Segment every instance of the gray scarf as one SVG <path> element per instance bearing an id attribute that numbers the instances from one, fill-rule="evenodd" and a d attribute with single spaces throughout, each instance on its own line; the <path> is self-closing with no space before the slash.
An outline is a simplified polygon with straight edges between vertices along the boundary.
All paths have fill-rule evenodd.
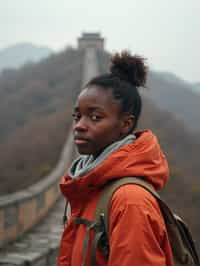
<path id="1" fill-rule="evenodd" d="M 134 134 L 130 134 L 128 135 L 122 139 L 113 143 L 105 148 L 101 154 L 96 158 L 94 159 L 93 155 L 83 155 L 76 159 L 72 164 L 69 170 L 69 176 L 73 178 L 77 178 L 85 175 L 100 164 L 114 151 L 123 145 L 132 143 L 136 138 Z"/>

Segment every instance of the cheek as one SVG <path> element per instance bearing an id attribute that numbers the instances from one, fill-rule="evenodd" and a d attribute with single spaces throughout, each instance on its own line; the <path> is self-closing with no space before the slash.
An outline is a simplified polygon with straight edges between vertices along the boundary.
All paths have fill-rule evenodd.
<path id="1" fill-rule="evenodd" d="M 119 125 L 118 123 L 114 124 L 112 123 L 111 125 L 111 123 L 108 125 L 106 125 L 103 127 L 98 131 L 97 129 L 96 134 L 97 139 L 101 140 L 103 143 L 107 142 L 111 142 L 115 141 L 119 139 L 121 134 L 120 133 Z"/>

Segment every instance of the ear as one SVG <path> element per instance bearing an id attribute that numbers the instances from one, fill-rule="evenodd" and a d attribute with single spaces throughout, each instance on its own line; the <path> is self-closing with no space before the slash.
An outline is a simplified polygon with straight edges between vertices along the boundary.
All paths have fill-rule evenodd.
<path id="1" fill-rule="evenodd" d="M 135 119 L 134 115 L 128 114 L 123 114 L 121 128 L 121 133 L 122 137 L 124 134 L 124 136 L 128 134 L 131 130 L 133 128 L 134 128 L 135 123 Z"/>

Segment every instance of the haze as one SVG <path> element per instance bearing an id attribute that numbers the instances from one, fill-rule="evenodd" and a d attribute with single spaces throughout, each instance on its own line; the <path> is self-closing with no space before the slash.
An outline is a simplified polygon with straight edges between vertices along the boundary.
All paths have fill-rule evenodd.
<path id="1" fill-rule="evenodd" d="M 0 49 L 17 43 L 26 42 L 31 42 L 34 44 L 47 46 L 57 51 L 63 49 L 68 45 L 76 46 L 76 40 L 83 31 L 98 31 L 107 39 L 106 48 L 109 52 L 119 51 L 123 49 L 128 49 L 135 53 L 144 55 L 148 60 L 149 65 L 155 70 L 172 72 L 185 80 L 193 82 L 200 81 L 200 49 L 200 36 L 199 32 L 200 26 L 200 0 L 171 0 L 167 1 L 161 0 L 127 0 L 118 2 L 113 0 L 108 1 L 104 0 L 98 1 L 87 0 L 83 1 L 51 0 L 9 0 L 5 1 L 1 0 L 0 11 Z"/>

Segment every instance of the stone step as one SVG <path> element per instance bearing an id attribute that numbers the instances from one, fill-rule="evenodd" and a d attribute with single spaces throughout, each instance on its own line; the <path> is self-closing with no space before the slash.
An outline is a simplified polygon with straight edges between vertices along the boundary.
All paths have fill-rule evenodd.
<path id="1" fill-rule="evenodd" d="M 55 205 L 52 210 L 45 219 L 45 220 L 25 235 L 20 239 L 11 244 L 7 245 L 4 249 L 0 250 L 0 266 L 56 266 L 56 261 L 57 253 L 61 235 L 63 230 L 62 220 L 64 209 L 65 204 L 65 200 L 61 197 Z"/>

